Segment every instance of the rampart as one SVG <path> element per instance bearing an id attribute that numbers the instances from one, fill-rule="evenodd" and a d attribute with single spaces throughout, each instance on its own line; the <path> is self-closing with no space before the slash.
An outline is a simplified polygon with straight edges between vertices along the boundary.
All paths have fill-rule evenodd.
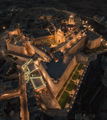
<path id="1" fill-rule="evenodd" d="M 99 47 L 100 47 L 101 43 L 101 39 L 102 37 L 101 35 L 100 37 L 92 41 L 93 40 L 88 40 L 88 42 L 86 46 L 87 48 L 92 49 Z"/>
<path id="2" fill-rule="evenodd" d="M 56 97 L 59 92 L 60 91 L 62 87 L 65 83 L 69 76 L 72 71 L 77 63 L 76 60 L 76 56 L 73 56 L 73 57 L 69 64 L 62 75 L 61 78 L 57 78 L 59 79 L 59 82 L 55 84 L 51 81 L 55 79 L 53 77 L 52 79 L 44 68 L 40 62 L 39 67 L 39 68 L 41 71 L 44 77 L 48 84 L 50 89 L 55 97 Z"/>

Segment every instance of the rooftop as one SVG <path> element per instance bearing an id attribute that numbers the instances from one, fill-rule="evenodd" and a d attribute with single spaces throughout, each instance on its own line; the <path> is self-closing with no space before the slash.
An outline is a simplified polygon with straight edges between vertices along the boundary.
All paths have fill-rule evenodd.
<path id="1" fill-rule="evenodd" d="M 91 40 L 94 40 L 100 37 L 100 36 L 91 31 L 88 30 L 87 34 L 89 35 Z"/>
<path id="2" fill-rule="evenodd" d="M 66 56 L 62 59 L 61 59 L 57 62 L 56 62 L 53 60 L 49 63 L 46 64 L 48 68 L 46 69 L 51 78 L 60 78 L 69 64 L 72 59 L 74 55 L 73 54 L 70 56 Z"/>

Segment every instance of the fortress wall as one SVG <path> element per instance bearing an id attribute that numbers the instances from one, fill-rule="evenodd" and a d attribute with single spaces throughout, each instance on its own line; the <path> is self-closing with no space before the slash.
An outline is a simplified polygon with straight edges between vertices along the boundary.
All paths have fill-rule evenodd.
<path id="1" fill-rule="evenodd" d="M 86 47 L 90 49 L 94 49 L 95 48 L 100 47 L 101 43 L 101 38 L 103 37 L 100 37 L 96 39 L 92 41 L 93 40 L 88 40 Z"/>
<path id="2" fill-rule="evenodd" d="M 45 60 L 47 61 L 45 62 L 50 62 L 51 61 L 51 57 L 49 56 L 44 52 L 35 46 L 30 44 L 29 42 L 26 42 L 26 44 L 31 50 L 32 48 L 32 52 L 33 51 L 39 55 Z"/>
<path id="3" fill-rule="evenodd" d="M 21 54 L 23 54 L 27 55 L 27 52 L 25 47 L 24 46 L 20 46 L 12 44 L 10 44 L 7 40 L 6 42 L 7 46 L 7 50 Z"/>
<path id="4" fill-rule="evenodd" d="M 52 79 L 44 68 L 40 62 L 39 66 L 38 66 L 42 74 L 46 81 L 49 86 L 49 87 L 53 94 L 54 94 L 54 89 L 56 88 L 52 81 Z"/>
<path id="5" fill-rule="evenodd" d="M 66 69 L 61 77 L 59 82 L 57 86 L 55 88 L 55 94 L 56 92 L 55 96 L 57 96 L 57 95 L 65 83 L 72 71 L 76 65 L 77 64 L 76 57 L 75 55 L 73 58 Z"/>
<path id="6" fill-rule="evenodd" d="M 63 86 L 71 73 L 77 63 L 76 60 L 76 56 L 73 57 L 73 58 L 66 69 L 61 77 L 60 79 L 59 77 L 60 80 L 58 84 L 54 84 L 52 81 L 52 79 L 55 80 L 53 79 L 55 78 L 51 78 L 45 69 L 40 62 L 39 67 L 39 68 L 43 75 L 48 84 L 51 91 L 55 97 L 56 97 Z"/>
<path id="7" fill-rule="evenodd" d="M 68 54 L 72 54 L 77 52 L 79 49 L 85 45 L 86 37 L 87 36 L 83 37 L 78 43 L 75 44 L 77 45 L 72 46 L 67 52 Z"/>

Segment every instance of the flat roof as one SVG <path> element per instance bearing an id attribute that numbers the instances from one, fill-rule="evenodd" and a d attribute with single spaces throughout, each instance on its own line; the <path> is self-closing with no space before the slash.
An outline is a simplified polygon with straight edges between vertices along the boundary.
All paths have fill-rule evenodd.
<path id="1" fill-rule="evenodd" d="M 92 40 L 96 39 L 100 37 L 100 35 L 97 35 L 97 34 L 93 32 L 88 30 L 87 34 L 89 35 L 90 39 L 91 40 Z"/>
<path id="2" fill-rule="evenodd" d="M 69 56 L 59 60 L 60 61 L 56 62 L 53 60 L 49 63 L 46 64 L 48 68 L 46 70 L 52 79 L 53 78 L 60 78 L 69 64 L 72 59 L 74 55 L 70 56 Z"/>

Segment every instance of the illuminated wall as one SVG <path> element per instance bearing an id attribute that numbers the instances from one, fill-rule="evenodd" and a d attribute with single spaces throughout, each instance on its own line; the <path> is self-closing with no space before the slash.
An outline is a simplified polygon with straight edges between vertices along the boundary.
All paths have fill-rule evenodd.
<path id="1" fill-rule="evenodd" d="M 92 41 L 93 40 L 88 40 L 86 47 L 90 49 L 94 49 L 95 48 L 100 47 L 101 43 L 101 38 L 103 37 L 100 37 L 96 39 Z"/>
<path id="2" fill-rule="evenodd" d="M 74 68 L 77 63 L 76 60 L 76 56 L 74 56 L 69 64 L 62 75 L 61 78 L 58 79 L 60 80 L 58 84 L 55 84 L 51 81 L 55 79 L 53 77 L 52 79 L 44 68 L 42 64 L 40 62 L 39 67 L 39 68 L 43 75 L 48 84 L 49 87 L 54 96 L 56 97 L 59 92 L 68 78 L 70 74 Z"/>
<path id="3" fill-rule="evenodd" d="M 23 46 L 19 46 L 14 44 L 10 44 L 9 41 L 6 40 L 7 50 L 21 54 L 23 54 L 27 55 L 28 53 L 25 47 Z"/>
<path id="4" fill-rule="evenodd" d="M 68 41 L 70 42 L 66 42 L 63 46 L 59 46 L 57 49 L 58 51 L 62 51 L 62 52 L 67 48 L 68 49 L 71 44 L 75 41 L 76 41 L 77 37 L 79 37 L 81 35 L 81 31 L 79 32 L 78 33 L 78 34 L 74 36 L 71 40 Z"/>
<path id="5" fill-rule="evenodd" d="M 34 52 L 41 56 L 46 62 L 50 62 L 51 61 L 51 57 L 41 50 L 35 46 L 30 44 L 30 42 L 26 42 L 26 45 Z"/>
<path id="6" fill-rule="evenodd" d="M 72 54 L 75 53 L 81 48 L 85 45 L 86 37 L 85 35 L 81 40 L 71 47 L 67 52 L 68 54 Z"/>
<path id="7" fill-rule="evenodd" d="M 59 29 L 58 29 L 56 33 L 55 31 L 55 40 L 58 44 L 59 43 L 65 42 L 65 39 L 64 32 Z"/>

